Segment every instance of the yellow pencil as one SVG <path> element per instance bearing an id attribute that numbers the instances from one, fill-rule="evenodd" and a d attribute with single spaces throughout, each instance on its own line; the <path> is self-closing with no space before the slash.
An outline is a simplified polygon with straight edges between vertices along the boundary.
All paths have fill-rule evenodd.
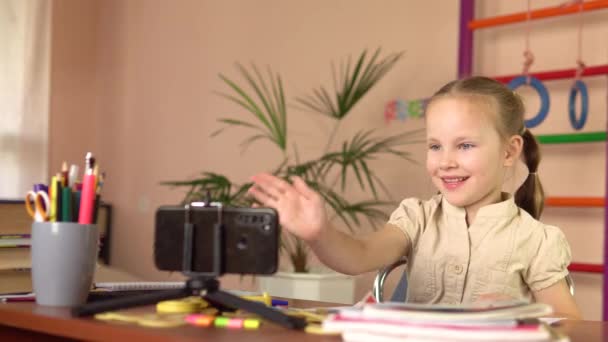
<path id="1" fill-rule="evenodd" d="M 56 176 L 52 176 L 51 180 L 50 189 L 50 210 L 49 221 L 52 222 L 56 222 L 57 214 L 57 198 L 58 200 L 57 191 L 58 191 L 57 186 L 57 182 L 58 180 Z"/>

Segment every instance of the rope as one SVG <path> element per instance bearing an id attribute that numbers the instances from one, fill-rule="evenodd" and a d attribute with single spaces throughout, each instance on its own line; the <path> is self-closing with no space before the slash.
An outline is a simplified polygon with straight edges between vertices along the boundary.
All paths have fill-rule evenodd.
<path id="1" fill-rule="evenodd" d="M 578 35 L 578 54 L 576 64 L 577 62 L 577 70 L 575 76 L 575 82 L 581 79 L 583 73 L 585 68 L 585 64 L 582 59 L 582 43 L 583 21 L 583 0 L 576 0 L 579 10 L 578 14 L 579 20 Z"/>
<path id="2" fill-rule="evenodd" d="M 579 23 L 578 28 L 577 59 L 576 61 L 577 67 L 574 80 L 574 84 L 575 82 L 581 79 L 583 73 L 586 66 L 582 59 L 582 42 L 583 20 L 583 13 L 584 5 L 583 7 L 584 0 L 570 0 L 565 2 L 560 5 L 562 8 L 571 6 L 578 5 L 578 17 Z"/>
<path id="3" fill-rule="evenodd" d="M 531 5 L 531 0 L 527 0 L 526 26 L 525 49 L 523 54 L 524 58 L 523 69 L 523 74 L 526 78 L 526 84 L 530 84 L 531 81 L 529 73 L 530 68 L 534 61 L 534 56 L 530 49 L 530 39 Z"/>

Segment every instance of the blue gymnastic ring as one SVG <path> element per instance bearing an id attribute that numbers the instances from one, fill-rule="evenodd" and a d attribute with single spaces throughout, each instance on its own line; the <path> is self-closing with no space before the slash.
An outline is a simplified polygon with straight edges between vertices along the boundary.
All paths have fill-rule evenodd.
<path id="1" fill-rule="evenodd" d="M 571 125 L 574 129 L 579 130 L 583 128 L 586 122 L 587 117 L 588 113 L 588 92 L 585 83 L 578 79 L 570 90 L 569 103 L 569 116 Z M 581 112 L 580 119 L 576 119 L 576 107 L 575 109 L 576 97 L 579 91 L 581 95 Z"/>
<path id="2" fill-rule="evenodd" d="M 539 125 L 546 119 L 550 106 L 550 102 L 548 92 L 546 88 L 540 80 L 533 76 L 529 76 L 530 80 L 530 84 L 537 92 L 540 98 L 541 102 L 541 106 L 539 112 L 532 118 L 528 120 L 525 120 L 525 126 L 530 129 Z M 527 76 L 518 76 L 510 81 L 507 86 L 512 90 L 513 90 L 522 85 L 527 84 Z"/>

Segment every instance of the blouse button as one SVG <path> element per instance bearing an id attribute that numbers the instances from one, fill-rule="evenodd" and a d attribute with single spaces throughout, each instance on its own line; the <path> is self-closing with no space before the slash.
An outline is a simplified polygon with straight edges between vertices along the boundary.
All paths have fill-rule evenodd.
<path id="1" fill-rule="evenodd" d="M 463 267 L 460 265 L 454 265 L 453 268 L 455 274 L 461 274 L 463 270 Z"/>

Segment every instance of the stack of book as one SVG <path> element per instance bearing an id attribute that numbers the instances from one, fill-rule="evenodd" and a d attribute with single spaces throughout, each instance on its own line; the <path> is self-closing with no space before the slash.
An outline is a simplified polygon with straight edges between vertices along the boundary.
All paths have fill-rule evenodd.
<path id="1" fill-rule="evenodd" d="M 382 342 L 403 341 L 441 341 L 445 340 L 456 341 L 548 341 L 561 340 L 568 341 L 567 337 L 563 337 L 537 318 L 552 314 L 552 308 L 544 303 L 504 302 L 490 305 L 429 305 L 398 303 L 387 303 L 367 304 L 360 308 L 345 308 L 329 316 L 323 323 L 323 330 L 328 333 L 341 333 L 343 341 L 378 341 Z"/>
<path id="2" fill-rule="evenodd" d="M 32 220 L 28 215 L 25 209 L 23 201 L 3 201 L 0 206 L 0 293 L 5 294 L 5 293 L 28 292 L 32 290 L 31 273 L 30 238 Z"/>
<path id="3" fill-rule="evenodd" d="M 32 291 L 31 272 L 30 236 L 31 232 L 32 219 L 25 210 L 24 201 L 18 200 L 0 200 L 0 294 L 23 292 L 28 292 Z M 111 206 L 106 203 L 102 203 L 99 214 L 97 218 L 97 223 L 100 234 L 100 258 L 102 262 L 107 264 L 109 260 L 109 247 L 108 238 L 110 234 L 111 212 Z"/>

